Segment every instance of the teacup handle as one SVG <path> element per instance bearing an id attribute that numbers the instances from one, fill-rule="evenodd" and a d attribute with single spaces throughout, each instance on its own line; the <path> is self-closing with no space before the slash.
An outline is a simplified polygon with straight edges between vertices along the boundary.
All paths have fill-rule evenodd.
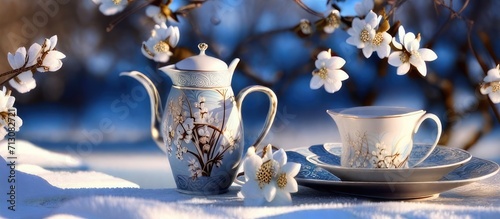
<path id="1" fill-rule="evenodd" d="M 431 113 L 428 113 L 424 115 L 418 120 L 414 129 L 414 135 L 418 131 L 421 124 L 427 119 L 431 119 L 436 123 L 437 127 L 437 133 L 436 138 L 432 146 L 425 156 L 420 159 L 419 161 L 412 165 L 412 167 L 413 167 L 419 164 L 427 158 L 434 150 L 437 145 L 441 135 L 442 130 L 442 126 L 441 123 L 439 119 L 436 115 Z"/>
<path id="2" fill-rule="evenodd" d="M 262 141 L 269 131 L 273 123 L 277 110 L 277 98 L 274 92 L 270 89 L 266 87 L 258 85 L 252 85 L 254 86 L 249 86 L 240 91 L 236 98 L 236 105 L 238 109 L 241 116 L 242 104 L 245 97 L 249 94 L 253 92 L 261 92 L 266 94 L 269 98 L 270 104 L 268 113 L 264 125 L 260 134 L 253 145 L 253 146 L 257 147 Z"/>

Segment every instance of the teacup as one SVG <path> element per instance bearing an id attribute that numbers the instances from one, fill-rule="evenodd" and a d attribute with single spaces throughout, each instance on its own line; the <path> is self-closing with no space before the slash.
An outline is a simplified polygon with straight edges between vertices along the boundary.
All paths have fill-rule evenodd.
<path id="1" fill-rule="evenodd" d="M 436 124 L 437 128 L 437 133 L 434 142 L 425 156 L 419 159 L 416 163 L 412 163 L 411 166 L 416 166 L 427 158 L 435 148 L 441 135 L 442 127 L 439 118 L 435 115 L 422 110 L 417 110 L 404 107 L 378 106 L 365 106 L 342 109 L 327 110 L 327 112 L 334 120 L 339 130 L 342 144 L 341 166 L 345 167 L 362 168 L 409 168 L 408 159 L 413 147 L 413 138 L 415 134 L 424 120 L 429 119 L 433 120 Z"/>

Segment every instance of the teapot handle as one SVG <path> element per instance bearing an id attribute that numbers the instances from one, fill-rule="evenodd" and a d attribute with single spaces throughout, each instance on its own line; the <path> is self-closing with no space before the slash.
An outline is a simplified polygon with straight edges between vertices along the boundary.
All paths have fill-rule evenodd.
<path id="1" fill-rule="evenodd" d="M 254 85 L 245 88 L 239 92 L 236 98 L 236 105 L 241 116 L 242 104 L 245 97 L 249 94 L 253 92 L 261 92 L 266 94 L 269 98 L 270 104 L 268 113 L 263 127 L 261 132 L 253 145 L 253 146 L 257 147 L 262 141 L 269 131 L 274 121 L 276 114 L 278 101 L 276 96 L 274 92 L 270 89 L 266 87 L 258 85 Z"/>

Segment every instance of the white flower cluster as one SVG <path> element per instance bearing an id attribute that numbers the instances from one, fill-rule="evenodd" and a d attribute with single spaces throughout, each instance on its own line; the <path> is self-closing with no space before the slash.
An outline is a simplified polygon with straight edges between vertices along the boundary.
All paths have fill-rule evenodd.
<path id="1" fill-rule="evenodd" d="M 160 62 L 164 63 L 168 62 L 173 54 L 172 50 L 174 49 L 179 41 L 180 34 L 177 26 L 167 26 L 166 21 L 175 22 L 169 6 L 172 1 L 167 1 L 167 3 L 163 3 L 162 1 L 158 1 L 158 5 L 149 5 L 146 9 L 146 15 L 155 21 L 156 24 L 151 32 L 150 38 L 142 43 L 141 50 L 144 56 L 156 62 Z M 123 11 L 129 4 L 133 0 L 93 0 L 93 2 L 99 5 L 99 9 L 104 15 L 111 16 Z"/>
<path id="2" fill-rule="evenodd" d="M 380 59 L 388 58 L 388 63 L 393 66 L 397 67 L 397 75 L 405 75 L 410 69 L 412 64 L 422 76 L 426 76 L 427 72 L 426 61 L 432 61 L 437 59 L 437 55 L 430 49 L 424 48 L 420 48 L 420 36 L 410 32 L 406 33 L 403 26 L 399 26 L 398 37 L 399 42 L 386 31 L 390 28 L 388 22 L 384 17 L 373 12 L 374 0 L 363 0 L 362 2 L 355 5 L 355 10 L 358 17 L 355 17 L 352 22 L 352 26 L 346 31 L 349 35 L 346 42 L 362 50 L 363 55 L 368 59 L 375 51 Z M 345 64 L 345 60 L 339 57 L 331 57 L 330 52 L 323 51 L 319 54 L 315 64 L 317 69 L 313 71 L 313 75 L 310 85 L 310 89 L 317 89 L 324 85 L 327 92 L 334 93 L 340 89 L 342 81 L 348 78 L 347 74 L 342 70 L 338 69 Z M 334 9 L 326 20 L 333 20 L 340 21 L 340 14 Z M 324 31 L 330 33 L 340 25 L 336 24 L 335 26 L 330 25 L 326 25 Z M 301 21 L 301 26 L 302 34 L 307 28 L 307 22 Z M 391 43 L 396 50 L 391 53 Z"/>
<path id="3" fill-rule="evenodd" d="M 61 59 L 65 58 L 65 55 L 59 51 L 55 50 L 58 38 L 57 38 L 56 34 L 49 39 L 45 39 L 45 42 L 41 45 L 35 42 L 27 51 L 25 47 L 18 48 L 14 54 L 8 53 L 8 61 L 11 67 L 16 71 L 20 71 L 22 72 L 9 81 L 9 84 L 20 93 L 24 93 L 28 92 L 36 87 L 36 82 L 32 75 L 37 71 L 42 72 L 46 72 L 48 71 L 53 72 L 58 70 L 62 67 L 62 63 Z"/>
<path id="4" fill-rule="evenodd" d="M 36 87 L 36 82 L 33 76 L 34 73 L 39 72 L 53 72 L 59 70 L 62 66 L 62 60 L 66 56 L 61 52 L 55 49 L 58 39 L 56 34 L 49 39 L 46 39 L 42 45 L 35 43 L 30 46 L 28 50 L 24 47 L 20 47 L 13 54 L 9 52 L 7 55 L 9 65 L 14 69 L 4 74 L 8 75 L 15 74 L 13 78 L 9 80 L 9 85 L 20 93 L 25 93 L 30 91 Z M 0 137 L 3 138 L 10 132 L 17 132 L 23 123 L 22 119 L 17 115 L 17 109 L 13 107 L 15 101 L 15 97 L 11 96 L 11 91 L 4 87 L 0 91 Z"/>
<path id="5" fill-rule="evenodd" d="M 284 150 L 281 149 L 272 154 L 272 145 L 267 145 L 264 149 L 263 158 L 257 155 L 253 146 L 248 149 L 243 165 L 245 176 L 245 182 L 242 187 L 240 193 L 244 198 L 244 204 L 249 206 L 274 205 L 287 205 L 291 204 L 291 198 L 290 193 L 298 192 L 298 186 L 296 180 L 293 178 L 298 174 L 301 164 L 290 162 L 287 163 L 287 156 Z"/>

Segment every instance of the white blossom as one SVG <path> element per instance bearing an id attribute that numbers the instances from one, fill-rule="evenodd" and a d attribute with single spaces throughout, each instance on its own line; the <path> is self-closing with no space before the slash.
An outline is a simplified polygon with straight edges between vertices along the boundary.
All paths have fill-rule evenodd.
<path id="1" fill-rule="evenodd" d="M 45 39 L 44 43 L 41 47 L 40 54 L 38 55 L 38 59 L 41 59 L 41 66 L 36 69 L 40 72 L 45 72 L 49 71 L 53 72 L 59 70 L 62 66 L 62 61 L 60 60 L 66 57 L 62 52 L 55 50 L 55 46 L 57 45 L 58 38 L 56 34 L 49 39 Z"/>
<path id="2" fill-rule="evenodd" d="M 436 53 L 430 49 L 426 48 L 420 48 L 420 37 L 415 37 L 415 34 L 411 32 L 406 33 L 404 27 L 400 25 L 398 32 L 399 42 L 397 42 L 395 36 L 392 40 L 394 47 L 399 50 L 394 52 L 389 55 L 388 62 L 391 65 L 397 67 L 397 74 L 402 75 L 406 74 L 409 70 L 411 65 L 415 66 L 420 74 L 423 76 L 426 76 L 427 72 L 425 61 L 432 61 L 438 58 L 437 57 Z"/>
<path id="3" fill-rule="evenodd" d="M 343 58 L 335 56 L 332 57 L 330 51 L 323 51 L 318 54 L 317 59 L 315 62 L 316 70 L 312 72 L 313 76 L 310 82 L 310 89 L 318 89 L 324 85 L 325 90 L 330 93 L 333 93 L 340 90 L 343 81 L 349 78 L 346 72 L 340 69 L 345 63 L 345 61 Z"/>
<path id="4" fill-rule="evenodd" d="M 282 148 L 273 154 L 271 145 L 267 145 L 264 149 L 265 150 L 263 158 L 257 155 L 253 146 L 248 149 L 246 157 L 243 166 L 245 174 L 245 182 L 241 189 L 241 194 L 244 198 L 244 204 L 247 205 L 259 206 L 264 205 L 287 205 L 291 204 L 291 198 L 290 193 L 297 192 L 298 188 L 297 182 L 294 178 L 298 173 L 300 169 L 300 164 L 294 163 L 287 163 L 287 156 Z"/>
<path id="5" fill-rule="evenodd" d="M 362 50 L 363 54 L 366 58 L 370 57 L 375 50 L 380 58 L 387 57 L 390 53 L 390 48 L 391 36 L 387 32 L 378 30 L 379 24 L 383 16 L 379 16 L 372 11 L 371 11 L 366 15 L 365 19 L 354 18 L 351 29 L 350 27 L 347 32 L 350 36 L 346 41 L 348 44 L 353 45 Z"/>
<path id="6" fill-rule="evenodd" d="M 19 93 L 26 93 L 30 91 L 36 87 L 36 82 L 34 78 L 33 77 L 33 73 L 29 71 L 26 71 L 22 73 L 13 78 L 14 79 L 9 80 L 9 84 L 10 84 L 12 88 L 16 89 Z"/>
<path id="7" fill-rule="evenodd" d="M 31 46 L 27 55 L 25 47 L 21 47 L 17 49 L 17 50 L 14 54 L 8 53 L 8 61 L 10 65 L 13 69 L 17 69 L 26 68 L 31 66 L 35 64 L 36 60 L 36 53 L 35 46 Z M 9 80 L 9 84 L 20 93 L 24 93 L 28 92 L 36 87 L 36 82 L 33 77 L 31 70 L 27 69 L 27 70 L 19 74 L 15 77 L 13 79 Z"/>
<path id="8" fill-rule="evenodd" d="M 17 109 L 13 107 L 15 101 L 15 97 L 11 96 L 4 86 L 0 92 L 0 113 L 1 117 L 0 122 L 0 137 L 4 138 L 7 133 L 8 133 L 8 129 L 10 128 L 14 128 L 14 131 L 18 132 L 23 123 L 22 119 L 17 115 Z M 9 127 L 9 124 L 15 126 L 13 127 L 11 126 Z"/>
<path id="9" fill-rule="evenodd" d="M 496 104 L 500 102 L 500 65 L 497 65 L 496 68 L 491 69 L 487 72 L 487 76 L 483 79 L 485 83 L 481 86 L 480 91 L 483 95 L 488 95 L 492 102 Z"/>
<path id="10" fill-rule="evenodd" d="M 313 30 L 311 23 L 308 19 L 301 19 L 299 24 L 300 32 L 305 35 L 309 35 L 312 34 Z"/>
<path id="11" fill-rule="evenodd" d="M 151 36 L 147 41 L 143 42 L 142 48 L 142 52 L 144 56 L 157 62 L 167 62 L 173 54 L 171 51 L 171 47 L 175 47 L 178 43 L 180 34 L 178 27 L 172 26 L 167 27 L 166 24 L 163 23 L 159 25 L 156 25 L 152 32 Z"/>
<path id="12" fill-rule="evenodd" d="M 340 17 L 340 13 L 338 10 L 334 9 L 328 14 L 328 15 L 325 19 L 326 24 L 325 25 L 322 30 L 326 33 L 330 34 L 332 33 L 340 26 L 341 22 Z"/>
<path id="13" fill-rule="evenodd" d="M 129 2 L 129 0 L 92 0 L 94 3 L 99 5 L 99 9 L 103 14 L 108 16 L 116 14 L 124 10 L 127 6 Z"/>

